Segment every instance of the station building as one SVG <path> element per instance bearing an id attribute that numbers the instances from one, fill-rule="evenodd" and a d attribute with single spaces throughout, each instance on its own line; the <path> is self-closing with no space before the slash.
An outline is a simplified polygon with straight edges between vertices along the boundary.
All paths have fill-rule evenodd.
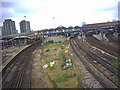
<path id="1" fill-rule="evenodd" d="M 85 33 L 89 31 L 92 31 L 104 33 L 110 30 L 114 30 L 116 33 L 120 33 L 120 29 L 119 31 L 120 25 L 120 21 L 113 21 L 115 22 L 110 22 L 98 23 L 90 24 L 86 24 L 81 27 L 77 26 L 73 27 L 67 27 L 69 28 L 63 27 L 58 27 L 54 29 L 47 29 L 40 31 L 46 36 L 61 35 L 69 34 L 73 33 L 71 34 L 80 34 Z"/>
<path id="2" fill-rule="evenodd" d="M 74 33 L 80 33 L 81 31 L 81 27 L 77 26 L 73 27 L 67 27 L 69 28 L 63 27 L 58 27 L 54 29 L 48 29 L 42 30 L 43 34 L 46 36 L 60 35 L 67 35 L 72 33 L 76 34 Z"/>

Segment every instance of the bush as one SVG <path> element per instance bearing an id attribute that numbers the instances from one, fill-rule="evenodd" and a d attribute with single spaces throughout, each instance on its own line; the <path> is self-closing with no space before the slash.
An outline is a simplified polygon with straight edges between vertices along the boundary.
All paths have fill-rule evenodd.
<path id="1" fill-rule="evenodd" d="M 48 41 L 49 44 L 54 43 L 54 42 L 55 41 L 52 40 Z"/>

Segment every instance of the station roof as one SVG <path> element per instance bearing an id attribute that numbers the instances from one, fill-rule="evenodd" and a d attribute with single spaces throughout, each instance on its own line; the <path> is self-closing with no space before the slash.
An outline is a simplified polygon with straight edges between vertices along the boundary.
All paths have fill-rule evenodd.
<path id="1" fill-rule="evenodd" d="M 29 35 L 28 37 L 32 38 L 40 36 L 42 36 L 42 34 L 37 34 L 35 35 Z"/>
<path id="2" fill-rule="evenodd" d="M 100 23 L 90 24 L 86 24 L 82 26 L 84 27 L 93 27 L 106 26 L 116 25 L 120 24 L 120 21 L 115 21 L 117 22 L 110 22 Z"/>
<path id="3" fill-rule="evenodd" d="M 13 38 L 14 39 L 26 39 L 24 38 L 28 39 L 32 39 L 30 37 L 26 36 L 18 36 Z"/>

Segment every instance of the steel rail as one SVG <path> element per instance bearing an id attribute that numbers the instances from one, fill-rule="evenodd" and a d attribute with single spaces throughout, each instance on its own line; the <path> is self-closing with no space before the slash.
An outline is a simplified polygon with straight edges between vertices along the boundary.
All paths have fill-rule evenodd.
<path id="1" fill-rule="evenodd" d="M 113 73 L 116 73 L 114 74 L 118 75 L 118 70 L 114 69 L 116 68 L 111 67 L 111 63 L 108 62 L 101 57 L 97 55 L 91 51 L 86 48 L 85 45 L 83 47 L 82 43 L 78 42 L 78 40 L 76 39 L 74 40 L 78 43 L 78 47 L 80 47 L 90 56 L 98 62 L 109 70 Z"/>
<path id="2" fill-rule="evenodd" d="M 107 77 L 107 79 L 108 79 L 118 87 L 120 87 L 118 84 L 116 83 L 110 78 L 106 74 L 104 74 L 104 72 L 99 69 L 95 63 L 93 63 L 93 61 L 91 61 L 91 60 L 95 60 L 98 61 L 98 62 L 102 60 L 102 58 L 98 60 L 98 58 L 95 58 L 98 55 L 94 56 L 94 55 L 90 55 L 90 57 L 92 57 L 93 59 L 90 60 L 88 59 L 89 62 L 96 68 L 97 68 L 102 74 Z M 76 43 L 80 49 L 82 49 L 83 51 L 86 52 L 87 54 L 94 53 L 90 51 L 90 52 L 88 51 L 87 47 L 85 47 L 85 45 L 82 44 L 82 43 L 80 43 L 78 41 Z M 102 63 L 104 63 L 104 59 Z M 108 66 L 105 66 L 105 67 L 108 67 Z M 86 49 L 85 51 L 84 49 Z M 117 70 L 116 73 L 117 73 Z M 76 41 L 76 39 L 75 40 Z M 84 47 L 84 48 L 83 48 Z M 100 64 L 101 64 L 101 63 Z M 110 68 L 111 69 L 111 68 Z"/>
<path id="3" fill-rule="evenodd" d="M 72 44 L 72 42 L 70 42 L 71 47 L 73 51 L 79 59 L 84 65 L 89 72 L 95 77 L 104 88 L 109 88 L 109 86 L 99 77 L 93 72 L 85 61 L 81 59 L 80 55 L 76 52 L 78 51 L 79 53 L 78 49 L 76 49 L 75 45 Z"/>

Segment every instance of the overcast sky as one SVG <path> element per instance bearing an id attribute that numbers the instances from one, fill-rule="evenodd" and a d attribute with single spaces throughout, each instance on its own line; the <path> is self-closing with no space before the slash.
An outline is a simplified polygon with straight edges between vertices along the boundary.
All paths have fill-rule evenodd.
<path id="1" fill-rule="evenodd" d="M 83 22 L 86 22 L 87 24 L 92 23 L 98 23 L 102 22 L 111 21 L 114 19 L 118 19 L 118 3 L 120 0 L 19 0 L 19 3 L 18 0 L 2 0 L 2 2 L 0 2 L 0 4 L 2 7 L 2 12 L 0 12 L 0 15 L 2 15 L 2 19 L 0 21 L 0 26 L 1 26 L 4 20 L 7 19 L 11 19 L 15 21 L 16 25 L 16 29 L 18 30 L 20 29 L 19 24 L 20 21 L 24 19 L 30 21 L 32 31 L 33 30 L 38 30 L 48 28 L 54 28 L 54 26 L 56 27 L 60 25 L 62 25 L 66 27 L 71 26 L 77 26 L 75 25 L 81 26 L 82 21 Z M 25 15 L 26 17 L 26 18 L 24 17 Z M 54 20 L 53 18 L 54 16 Z"/>

